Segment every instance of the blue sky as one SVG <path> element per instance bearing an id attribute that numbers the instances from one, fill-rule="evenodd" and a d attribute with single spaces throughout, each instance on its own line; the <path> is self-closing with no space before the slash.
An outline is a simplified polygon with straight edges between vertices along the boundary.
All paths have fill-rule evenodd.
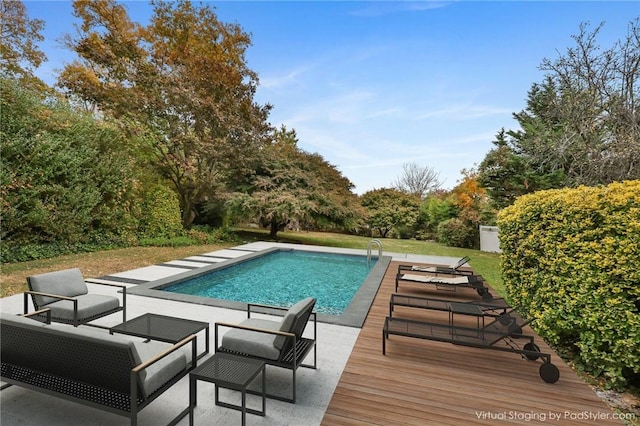
<path id="1" fill-rule="evenodd" d="M 357 193 L 392 185 L 401 174 L 403 164 L 410 163 L 431 167 L 439 173 L 444 188 L 452 189 L 462 177 L 460 170 L 479 164 L 492 147 L 491 141 L 501 128 L 517 129 L 512 113 L 524 109 L 528 90 L 545 75 L 538 68 L 543 58 L 555 58 L 574 45 L 571 36 L 578 33 L 580 22 L 589 22 L 593 28 L 605 21 L 598 39 L 602 48 L 608 48 L 627 34 L 628 23 L 640 14 L 640 3 L 629 1 L 578 2 L 534 1 L 525 2 L 441 1 L 225 1 L 205 3 L 215 6 L 218 17 L 225 22 L 237 23 L 252 36 L 252 44 L 247 53 L 248 66 L 260 76 L 256 101 L 274 105 L 269 121 L 278 128 L 282 123 L 297 132 L 301 149 L 320 154 L 353 182 Z M 52 85 L 58 72 L 72 57 L 57 41 L 63 34 L 74 32 L 70 3 L 61 1 L 25 1 L 29 15 L 45 21 L 43 50 L 50 60 L 37 71 L 39 76 Z M 152 12 L 146 1 L 125 1 L 131 19 L 144 24 Z"/>

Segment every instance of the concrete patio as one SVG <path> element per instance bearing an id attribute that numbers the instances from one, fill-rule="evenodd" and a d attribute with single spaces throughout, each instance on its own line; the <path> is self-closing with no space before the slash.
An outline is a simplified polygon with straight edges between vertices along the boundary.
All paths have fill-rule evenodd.
<path id="1" fill-rule="evenodd" d="M 320 424 L 361 329 L 318 322 L 317 370 L 302 368 L 297 371 L 298 399 L 296 405 L 274 400 L 267 400 L 267 415 L 263 417 L 248 415 L 247 423 L 257 425 L 316 425 Z M 74 425 L 125 425 L 130 422 L 126 418 L 43 394 L 13 386 L 1 392 L 0 407 L 0 423 L 4 426 L 33 425 L 63 426 Z M 244 252 L 255 251 L 274 246 L 274 243 L 252 243 L 229 250 L 225 250 L 116 274 L 106 277 L 87 279 L 90 291 L 105 294 L 116 294 L 114 288 L 90 284 L 99 281 L 115 281 L 129 283 L 128 287 L 135 287 L 139 283 L 156 280 L 191 269 L 203 267 L 217 261 L 223 261 Z M 127 318 L 131 319 L 145 313 L 156 313 L 211 323 L 210 334 L 213 352 L 213 323 L 218 322 L 239 322 L 246 318 L 245 311 L 146 297 L 133 294 L 127 296 Z M 185 377 L 139 414 L 139 425 L 164 425 L 188 404 L 188 379 Z M 216 424 L 225 425 L 240 424 L 240 412 L 216 406 L 213 401 L 214 385 L 200 382 L 198 386 L 198 405 L 195 411 L 195 424 Z M 386 253 L 395 260 L 425 263 L 451 263 L 457 259 Z M 0 299 L 0 309 L 4 312 L 21 314 L 23 301 L 22 294 Z M 290 373 L 274 368 L 268 368 L 268 381 L 290 382 Z M 117 325 L 121 320 L 120 315 L 112 315 L 95 322 L 107 326 Z M 225 391 L 223 398 L 229 401 L 239 401 L 238 393 Z M 351 253 L 366 254 L 364 250 L 346 250 Z M 250 397 L 249 405 L 259 402 L 257 397 Z M 187 426 L 189 418 L 185 418 L 178 424 Z M 305 248 L 298 245 L 278 245 L 286 247 Z M 346 252 L 342 249 L 328 249 L 337 252 Z M 203 339 L 199 339 L 199 344 L 204 344 Z"/>

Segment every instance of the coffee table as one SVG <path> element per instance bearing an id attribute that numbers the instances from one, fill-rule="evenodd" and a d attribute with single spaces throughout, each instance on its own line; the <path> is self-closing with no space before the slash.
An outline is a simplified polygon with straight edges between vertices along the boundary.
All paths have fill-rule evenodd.
<path id="1" fill-rule="evenodd" d="M 110 334 L 117 333 L 139 337 L 171 343 L 176 343 L 188 336 L 199 332 L 205 329 L 205 350 L 197 356 L 198 360 L 209 352 L 210 339 L 209 334 L 209 323 L 149 313 L 148 313 L 110 328 Z"/>
<path id="2" fill-rule="evenodd" d="M 205 361 L 190 373 L 190 392 L 189 425 L 193 426 L 194 417 L 193 412 L 197 402 L 197 380 L 215 383 L 215 404 L 221 406 L 241 411 L 242 415 L 242 425 L 246 425 L 246 412 L 265 417 L 266 407 L 266 398 L 265 394 L 266 378 L 265 363 L 260 360 L 218 352 Z M 246 399 L 247 387 L 261 374 L 262 384 L 260 394 L 262 398 L 262 411 L 246 408 Z M 240 406 L 220 401 L 219 396 L 219 387 L 236 390 L 242 393 Z"/>

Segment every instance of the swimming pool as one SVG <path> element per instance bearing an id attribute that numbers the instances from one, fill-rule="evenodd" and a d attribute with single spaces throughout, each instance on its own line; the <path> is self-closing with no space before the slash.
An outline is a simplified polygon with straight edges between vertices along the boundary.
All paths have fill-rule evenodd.
<path id="1" fill-rule="evenodd" d="M 277 306 L 290 306 L 307 297 L 313 297 L 317 299 L 315 310 L 319 313 L 334 315 L 341 315 L 347 307 L 375 264 L 367 261 L 366 257 L 361 256 L 290 250 L 278 250 L 262 256 L 171 285 L 162 288 L 163 291 L 206 297 L 210 297 L 248 303 L 256 303 Z"/>
<path id="2" fill-rule="evenodd" d="M 317 299 L 316 309 L 318 321 L 357 327 L 361 327 L 391 259 L 387 256 L 374 256 L 369 266 L 366 255 L 358 255 L 333 249 L 329 251 L 313 250 L 306 247 L 300 250 L 272 248 L 241 256 L 237 258 L 133 287 L 126 293 L 228 308 L 245 310 L 247 303 L 256 303 L 287 307 L 309 295 Z M 269 275 L 271 284 L 267 285 Z"/>

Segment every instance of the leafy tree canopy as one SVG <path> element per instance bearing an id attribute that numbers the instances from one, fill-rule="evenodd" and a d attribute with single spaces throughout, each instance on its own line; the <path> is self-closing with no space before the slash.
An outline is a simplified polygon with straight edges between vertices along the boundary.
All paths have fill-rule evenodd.
<path id="1" fill-rule="evenodd" d="M 351 191 L 353 184 L 318 154 L 311 154 L 297 148 L 297 137 L 294 130 L 288 130 L 284 127 L 274 132 L 274 142 L 263 149 L 260 154 L 260 162 L 256 167 L 254 178 L 242 192 L 236 192 L 230 195 L 227 205 L 236 213 L 243 217 L 258 221 L 262 226 L 269 227 L 271 237 L 275 239 L 277 232 L 290 223 L 308 227 L 327 227 L 338 226 L 342 228 L 354 226 L 361 213 L 357 198 Z"/>
<path id="2" fill-rule="evenodd" d="M 519 195 L 543 189 L 604 184 L 621 180 L 640 178 L 640 124 L 638 106 L 640 97 L 640 21 L 637 17 L 629 26 L 628 34 L 609 48 L 602 50 L 596 41 L 602 25 L 591 31 L 586 23 L 581 25 L 579 34 L 573 37 L 576 44 L 554 60 L 544 58 L 540 68 L 548 73 L 542 83 L 534 83 L 528 94 L 527 108 L 513 115 L 521 127 L 518 131 L 498 132 L 494 146 L 479 167 L 481 184 L 487 188 L 499 207 L 509 206 Z"/>
<path id="3" fill-rule="evenodd" d="M 66 44 L 77 53 L 80 59 L 67 66 L 60 76 L 59 84 L 88 107 L 119 119 L 128 131 L 146 135 L 152 151 L 154 164 L 163 176 L 172 182 L 179 196 L 183 225 L 188 228 L 193 222 L 197 204 L 214 197 L 230 175 L 246 173 L 250 168 L 252 156 L 263 143 L 269 129 L 266 119 L 271 106 L 257 105 L 253 100 L 258 81 L 256 74 L 246 66 L 245 53 L 250 44 L 250 37 L 238 25 L 221 23 L 210 6 L 194 7 L 190 1 L 182 0 L 177 2 L 153 1 L 154 13 L 148 26 L 144 27 L 130 20 L 125 8 L 112 0 L 75 0 L 74 13 L 81 21 L 77 36 L 67 36 Z"/>
<path id="4" fill-rule="evenodd" d="M 456 216 L 458 209 L 454 203 L 454 198 L 448 193 L 445 194 L 441 192 L 437 191 L 428 195 L 422 203 L 420 207 L 420 212 L 419 221 L 425 233 L 425 238 L 434 239 L 437 228 L 440 223 Z"/>
<path id="5" fill-rule="evenodd" d="M 131 213 L 131 201 L 136 173 L 132 166 L 129 155 L 124 149 L 124 137 L 118 129 L 73 110 L 65 101 L 49 97 L 43 97 L 42 93 L 26 88 L 16 80 L 0 79 L 0 95 L 2 115 L 0 122 L 0 137 L 2 141 L 0 156 L 0 206 L 3 222 L 0 236 L 4 242 L 17 243 L 81 242 L 87 240 L 93 232 L 115 235 L 124 235 L 135 230 L 136 225 Z"/>
<path id="6" fill-rule="evenodd" d="M 403 227 L 409 228 L 415 225 L 419 215 L 420 203 L 420 197 L 395 189 L 385 188 L 371 190 L 365 193 L 361 197 L 361 204 L 365 208 L 367 215 L 367 224 L 371 230 L 377 230 L 381 237 L 386 237 L 391 230 Z"/>
<path id="7" fill-rule="evenodd" d="M 7 78 L 17 78 L 22 80 L 24 84 L 30 85 L 35 84 L 43 88 L 45 84 L 33 75 L 33 69 L 38 67 L 47 57 L 38 47 L 36 43 L 44 39 L 41 33 L 44 27 L 44 21 L 36 19 L 29 19 L 23 2 L 18 0 L 7 1 L 3 0 L 0 4 L 0 73 Z"/>

